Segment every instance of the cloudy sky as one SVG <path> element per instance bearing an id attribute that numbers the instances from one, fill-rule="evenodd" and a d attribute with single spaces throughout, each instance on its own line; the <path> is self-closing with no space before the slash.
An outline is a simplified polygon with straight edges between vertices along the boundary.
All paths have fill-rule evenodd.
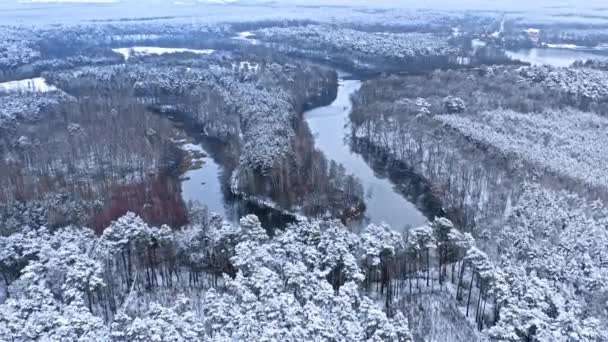
<path id="1" fill-rule="evenodd" d="M 261 0 L 0 0 L 0 22 L 4 24 L 18 24 L 72 22 L 95 19 L 165 16 L 204 18 L 211 21 L 230 21 L 239 19 L 239 13 L 243 13 L 243 18 L 262 19 L 281 17 L 296 18 L 311 14 L 313 19 L 318 17 L 309 6 L 342 6 L 347 5 L 359 7 L 443 10 L 450 11 L 488 10 L 501 11 L 510 11 L 512 15 L 532 17 L 559 15 L 563 19 L 564 15 L 580 14 L 605 15 L 608 19 L 608 3 L 604 0 L 586 0 L 582 1 L 562 0 L 431 0 L 280 0 L 273 1 Z M 339 17 L 349 16 L 348 10 L 333 8 L 330 10 L 315 10 L 322 16 L 335 15 Z M 273 7 L 269 12 L 265 7 L 260 6 L 256 8 L 250 7 L 253 3 Z M 307 6 L 305 8 L 295 6 Z"/>

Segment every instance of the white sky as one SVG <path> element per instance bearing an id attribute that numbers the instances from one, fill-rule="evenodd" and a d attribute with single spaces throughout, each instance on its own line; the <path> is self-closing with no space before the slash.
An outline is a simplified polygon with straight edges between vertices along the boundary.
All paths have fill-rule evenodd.
<path id="1" fill-rule="evenodd" d="M 310 14 L 312 19 L 329 16 L 348 17 L 348 10 L 338 8 L 317 10 L 318 16 L 313 9 L 295 6 L 349 6 L 375 8 L 424 9 L 451 11 L 468 11 L 473 10 L 518 12 L 513 15 L 537 19 L 544 16 L 551 17 L 556 14 L 572 14 L 600 16 L 608 16 L 608 0 L 499 0 L 347 0 L 279 0 L 275 1 L 253 0 L 235 0 L 238 5 L 266 4 L 273 6 L 273 10 L 267 11 L 260 7 L 230 6 L 208 6 L 209 2 L 225 1 L 229 2 L 234 0 L 0 0 L 0 24 L 24 23 L 22 24 L 61 22 L 74 22 L 86 20 L 134 17 L 170 16 L 181 17 L 196 17 L 211 21 L 225 21 L 265 19 L 284 15 L 289 18 L 298 18 Z M 72 3 L 60 5 L 56 4 L 41 4 L 40 1 L 119 1 L 118 3 L 78 4 Z M 584 18 L 585 22 L 592 21 L 588 18 Z"/>

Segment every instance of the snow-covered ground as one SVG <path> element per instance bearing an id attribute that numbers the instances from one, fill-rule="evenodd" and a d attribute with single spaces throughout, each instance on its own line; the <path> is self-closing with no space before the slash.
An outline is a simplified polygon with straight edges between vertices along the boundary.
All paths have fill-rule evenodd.
<path id="1" fill-rule="evenodd" d="M 57 90 L 57 88 L 52 85 L 48 84 L 45 79 L 41 77 L 26 79 L 22 80 L 5 82 L 0 84 L 0 93 L 5 92 L 45 92 Z"/>
<path id="2" fill-rule="evenodd" d="M 259 71 L 259 67 L 260 67 L 258 63 L 256 63 L 248 61 L 240 61 L 242 62 L 232 64 L 232 69 L 235 71 L 239 71 L 241 72 L 247 70 L 256 73 Z"/>
<path id="3" fill-rule="evenodd" d="M 155 34 L 128 34 L 126 35 L 117 35 L 111 36 L 111 39 L 115 41 L 137 41 L 150 40 L 157 39 L 161 38 L 161 35 Z"/>
<path id="4" fill-rule="evenodd" d="M 488 112 L 478 113 L 474 116 L 439 115 L 434 118 L 460 132 L 468 138 L 494 146 L 506 155 L 514 155 L 541 167 L 545 171 L 573 178 L 584 184 L 600 187 L 608 187 L 608 175 L 605 170 L 605 166 L 608 162 L 608 138 L 605 132 L 608 127 L 608 121 L 602 116 L 592 113 L 585 113 L 571 110 L 559 111 L 551 110 L 533 115 L 505 110 L 497 110 Z"/>
<path id="5" fill-rule="evenodd" d="M 608 50 L 608 46 L 605 44 L 601 44 L 597 46 L 593 47 L 581 46 L 573 44 L 546 44 L 545 46 L 548 48 L 561 49 L 576 50 L 597 51 L 603 51 Z"/>
<path id="6" fill-rule="evenodd" d="M 479 39 L 473 39 L 471 43 L 473 48 L 476 49 L 483 47 L 484 47 L 488 44 L 487 43 Z"/>
<path id="7" fill-rule="evenodd" d="M 134 55 L 160 55 L 165 54 L 176 53 L 189 52 L 197 54 L 211 54 L 216 50 L 209 49 L 205 49 L 201 50 L 197 49 L 177 48 L 151 47 L 136 46 L 136 47 L 123 48 L 119 48 L 113 49 L 113 51 L 121 54 L 127 59 Z"/>
<path id="8" fill-rule="evenodd" d="M 245 32 L 241 32 L 236 36 L 232 38 L 238 40 L 246 41 L 252 44 L 252 45 L 256 45 L 259 44 L 259 40 L 252 37 L 255 37 L 255 34 L 249 31 L 243 31 Z"/>
<path id="9" fill-rule="evenodd" d="M 252 32 L 248 31 L 243 31 L 245 32 L 240 32 L 238 35 L 239 38 L 243 39 L 247 39 L 255 35 Z"/>

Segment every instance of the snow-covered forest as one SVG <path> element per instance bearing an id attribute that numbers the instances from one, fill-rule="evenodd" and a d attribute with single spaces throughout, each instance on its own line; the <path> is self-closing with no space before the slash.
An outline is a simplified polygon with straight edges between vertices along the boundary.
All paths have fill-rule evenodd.
<path id="1" fill-rule="evenodd" d="M 608 12 L 566 6 L 524 11 L 502 11 L 482 6 L 474 10 L 398 6 L 389 4 L 346 5 L 185 1 L 160 13 L 152 8 L 133 16 L 129 0 L 99 4 L 19 4 L 0 9 L 0 19 L 15 14 L 20 25 L 0 24 L 0 341 L 428 341 L 567 342 L 608 341 L 608 61 L 602 54 L 608 41 Z M 397 217 L 398 226 L 381 223 Z"/>
<path id="2" fill-rule="evenodd" d="M 378 65 L 397 64 L 396 68 L 410 68 L 427 69 L 454 62 L 459 55 L 459 47 L 449 45 L 449 35 L 411 32 L 401 33 L 369 32 L 324 25 L 309 25 L 304 26 L 281 28 L 267 28 L 253 32 L 264 41 L 272 43 L 278 50 L 294 54 L 303 54 L 307 56 L 315 56 L 320 59 L 330 60 L 335 59 L 340 60 L 346 67 L 364 69 L 375 69 Z"/>
<path id="3" fill-rule="evenodd" d="M 600 93 L 602 82 L 590 77 L 575 77 L 577 72 L 605 77 L 602 72 L 588 69 L 557 69 L 549 67 L 489 67 L 473 71 L 439 71 L 430 76 L 390 77 L 369 82 L 355 96 L 352 118 L 354 139 L 361 149 L 375 149 L 405 163 L 430 180 L 438 197 L 442 198 L 448 217 L 469 229 L 507 283 L 501 290 L 508 300 L 502 305 L 498 323 L 488 330 L 489 339 L 518 341 L 523 331 L 533 332 L 534 340 L 604 340 L 606 288 L 604 280 L 607 274 L 604 243 L 607 230 L 605 211 L 606 194 L 604 156 L 606 118 L 601 105 L 604 100 Z M 569 322 L 567 317 L 577 317 L 578 323 Z M 584 335 L 592 332 L 600 335 Z"/>

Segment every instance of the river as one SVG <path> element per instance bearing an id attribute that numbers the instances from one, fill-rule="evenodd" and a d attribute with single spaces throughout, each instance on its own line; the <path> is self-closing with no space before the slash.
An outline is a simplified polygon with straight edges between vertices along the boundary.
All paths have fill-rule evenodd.
<path id="1" fill-rule="evenodd" d="M 378 224 L 385 223 L 397 231 L 404 231 L 411 227 L 417 227 L 426 223 L 427 219 L 417 207 L 399 194 L 390 180 L 375 173 L 362 156 L 351 149 L 349 135 L 349 115 L 352 107 L 350 96 L 361 87 L 361 80 L 344 80 L 345 73 L 341 75 L 336 99 L 329 105 L 316 108 L 304 113 L 304 117 L 314 136 L 316 148 L 323 152 L 327 158 L 343 165 L 348 173 L 354 175 L 362 182 L 365 192 L 365 202 L 366 206 L 365 221 Z M 188 171 L 182 184 L 184 200 L 196 202 L 207 206 L 210 211 L 224 214 L 227 219 L 232 221 L 251 210 L 243 210 L 243 204 L 226 205 L 225 196 L 222 192 L 221 179 L 221 167 L 209 157 L 203 157 L 204 164 L 201 168 Z M 183 146 L 186 150 L 194 150 L 207 154 L 202 145 L 188 144 Z M 234 38 L 250 42 L 254 41 L 250 32 L 243 32 Z"/>
<path id="2" fill-rule="evenodd" d="M 375 223 L 386 223 L 398 231 L 403 231 L 410 227 L 416 227 L 426 223 L 427 219 L 416 207 L 396 191 L 393 183 L 389 180 L 376 174 L 361 155 L 352 151 L 348 137 L 349 133 L 349 115 L 351 108 L 350 96 L 361 86 L 361 81 L 355 80 L 340 80 L 337 98 L 330 105 L 317 108 L 304 113 L 304 117 L 310 128 L 315 138 L 315 147 L 324 153 L 327 158 L 342 164 L 348 173 L 352 174 L 361 180 L 365 190 L 366 222 Z M 210 211 L 223 215 L 228 220 L 234 222 L 242 215 L 254 212 L 259 215 L 261 209 L 247 206 L 237 202 L 229 203 L 222 187 L 222 167 L 215 162 L 204 148 L 203 144 L 195 143 L 183 143 L 182 148 L 195 154 L 202 163 L 199 167 L 192 168 L 183 175 L 182 188 L 182 196 L 185 202 L 197 203 L 207 206 Z"/>
<path id="3" fill-rule="evenodd" d="M 578 60 L 585 61 L 591 59 L 596 59 L 607 60 L 608 58 L 605 54 L 600 54 L 603 50 L 588 50 L 564 48 L 533 48 L 531 49 L 524 49 L 513 51 L 507 50 L 506 53 L 509 58 L 529 63 L 533 65 L 541 65 L 545 64 L 557 67 L 566 67 Z"/>
<path id="4" fill-rule="evenodd" d="M 315 138 L 315 147 L 323 152 L 327 158 L 343 165 L 348 173 L 352 174 L 361 180 L 365 190 L 366 218 L 372 223 L 387 223 L 394 229 L 401 232 L 410 227 L 416 227 L 426 223 L 427 219 L 415 206 L 396 191 L 393 183 L 389 180 L 376 174 L 359 153 L 353 152 L 350 146 L 349 131 L 349 115 L 352 107 L 350 96 L 361 87 L 361 80 L 340 80 L 337 98 L 332 104 L 307 111 L 304 116 Z"/>
<path id="5" fill-rule="evenodd" d="M 214 158 L 210 152 L 215 149 L 204 137 L 193 141 L 183 141 L 179 142 L 181 149 L 190 153 L 193 158 L 192 167 L 181 176 L 182 199 L 187 205 L 204 206 L 212 213 L 220 214 L 223 219 L 233 224 L 237 224 L 240 218 L 249 214 L 256 214 L 264 227 L 268 229 L 271 235 L 276 228 L 283 228 L 289 223 L 294 222 L 294 217 L 276 210 L 272 210 L 252 203 L 230 194 L 227 188 L 223 185 L 226 179 L 223 167 Z"/>
<path id="6" fill-rule="evenodd" d="M 182 186 L 182 198 L 186 203 L 199 204 L 205 205 L 210 212 L 221 214 L 225 214 L 226 210 L 225 202 L 220 179 L 221 168 L 207 153 L 201 144 L 193 143 L 186 143 L 181 146 L 182 149 L 191 153 L 194 155 L 194 163 L 198 162 L 200 166 L 191 168 L 183 175 Z"/>

